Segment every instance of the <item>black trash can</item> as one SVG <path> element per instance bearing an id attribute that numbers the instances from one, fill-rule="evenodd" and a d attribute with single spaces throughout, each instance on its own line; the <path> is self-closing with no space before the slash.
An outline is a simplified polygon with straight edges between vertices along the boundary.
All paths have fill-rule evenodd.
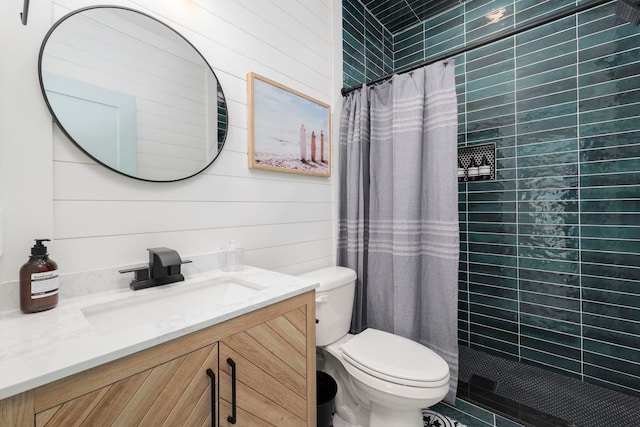
<path id="1" fill-rule="evenodd" d="M 317 396 L 317 427 L 332 427 L 332 418 L 334 411 L 334 402 L 337 391 L 337 384 L 333 378 L 328 374 L 321 371 L 317 371 L 316 382 Z"/>

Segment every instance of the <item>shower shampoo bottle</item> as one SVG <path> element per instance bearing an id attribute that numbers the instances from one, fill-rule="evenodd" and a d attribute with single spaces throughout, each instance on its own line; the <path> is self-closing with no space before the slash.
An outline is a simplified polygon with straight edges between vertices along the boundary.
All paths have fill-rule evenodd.
<path id="1" fill-rule="evenodd" d="M 47 310 L 56 306 L 58 302 L 58 267 L 56 263 L 48 257 L 47 248 L 41 243 L 50 239 L 36 239 L 36 244 L 32 247 L 30 259 L 20 268 L 20 302 L 21 310 L 25 313 L 32 313 Z"/>

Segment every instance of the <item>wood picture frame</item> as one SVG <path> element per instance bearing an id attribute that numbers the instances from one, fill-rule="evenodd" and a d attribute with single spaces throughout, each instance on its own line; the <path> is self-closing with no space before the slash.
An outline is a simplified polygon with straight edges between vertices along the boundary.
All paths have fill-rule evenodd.
<path id="1" fill-rule="evenodd" d="M 249 73 L 247 77 L 249 114 L 248 119 L 249 142 L 248 147 L 249 168 L 327 177 L 331 175 L 331 113 L 329 105 L 274 81 L 254 73 Z"/>

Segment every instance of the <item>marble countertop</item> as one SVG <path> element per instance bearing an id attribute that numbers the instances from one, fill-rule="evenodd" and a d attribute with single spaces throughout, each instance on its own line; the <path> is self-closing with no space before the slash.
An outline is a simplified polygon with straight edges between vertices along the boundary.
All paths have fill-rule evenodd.
<path id="1" fill-rule="evenodd" d="M 318 283 L 303 278 L 251 267 L 245 267 L 237 272 L 213 271 L 188 277 L 184 282 L 137 291 L 122 289 L 74 298 L 62 299 L 56 308 L 39 313 L 24 314 L 17 310 L 0 313 L 0 400 L 5 398 L 154 346 L 303 293 L 315 289 Z M 200 283 L 205 280 L 227 277 L 260 285 L 262 289 L 245 298 L 222 305 L 203 306 L 196 310 L 186 310 L 180 315 L 173 315 L 160 322 L 140 322 L 122 323 L 124 318 L 114 319 L 114 327 L 103 330 L 90 322 L 85 315 L 89 307 L 133 302 L 135 308 L 136 300 L 170 298 L 178 304 L 182 301 L 173 298 L 173 294 L 185 288 L 177 288 Z"/>

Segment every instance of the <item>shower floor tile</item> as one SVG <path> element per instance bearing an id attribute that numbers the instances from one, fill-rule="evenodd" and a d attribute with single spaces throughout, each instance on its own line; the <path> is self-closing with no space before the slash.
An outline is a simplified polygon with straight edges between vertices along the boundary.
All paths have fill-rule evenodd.
<path id="1" fill-rule="evenodd" d="M 587 427 L 599 425 L 626 426 L 640 426 L 640 399 L 538 368 L 498 357 L 467 347 L 460 347 L 458 398 L 474 403 L 528 426 L 543 427 Z"/>

